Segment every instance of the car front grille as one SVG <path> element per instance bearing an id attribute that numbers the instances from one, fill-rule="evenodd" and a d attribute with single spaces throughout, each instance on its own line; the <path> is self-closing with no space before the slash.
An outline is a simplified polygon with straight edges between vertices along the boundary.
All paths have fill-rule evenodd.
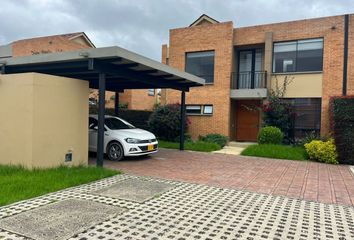
<path id="1" fill-rule="evenodd" d="M 142 151 L 148 151 L 148 146 L 138 146 L 141 150 Z M 154 146 L 154 150 L 156 150 L 158 146 L 157 144 L 152 145 Z"/>
<path id="2" fill-rule="evenodd" d="M 140 140 L 139 143 L 151 143 L 156 142 L 156 138 L 154 139 Z"/>

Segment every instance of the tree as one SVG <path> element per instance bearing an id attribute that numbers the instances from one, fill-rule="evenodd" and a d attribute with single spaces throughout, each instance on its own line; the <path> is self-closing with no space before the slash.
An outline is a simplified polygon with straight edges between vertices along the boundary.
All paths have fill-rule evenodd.
<path id="1" fill-rule="evenodd" d="M 266 126 L 274 126 L 279 128 L 284 134 L 286 140 L 292 142 L 294 139 L 293 128 L 294 130 L 294 113 L 291 104 L 283 99 L 285 95 L 288 86 L 294 79 L 287 76 L 285 76 L 282 84 L 279 84 L 277 76 L 275 79 L 275 89 L 270 89 L 269 94 L 267 98 L 264 102 L 262 107 L 263 115 L 263 124 Z"/>

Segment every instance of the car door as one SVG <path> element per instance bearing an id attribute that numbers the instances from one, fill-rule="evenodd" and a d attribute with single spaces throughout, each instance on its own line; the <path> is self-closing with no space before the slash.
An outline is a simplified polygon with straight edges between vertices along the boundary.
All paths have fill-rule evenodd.
<path id="1" fill-rule="evenodd" d="M 97 131 L 98 121 L 95 119 L 90 117 L 89 120 L 89 151 L 97 152 Z"/>

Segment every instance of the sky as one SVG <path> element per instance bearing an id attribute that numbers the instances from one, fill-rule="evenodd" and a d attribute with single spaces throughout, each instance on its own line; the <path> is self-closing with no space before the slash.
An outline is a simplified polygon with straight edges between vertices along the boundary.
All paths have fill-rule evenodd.
<path id="1" fill-rule="evenodd" d="M 354 13 L 354 0 L 265 0 L 2 0 L 0 10 L 0 45 L 6 44 L 19 39 L 58 34 L 84 31 L 97 47 L 114 46 L 119 46 L 159 61 L 161 57 L 161 44 L 168 43 L 169 29 L 186 27 L 204 13 L 221 22 L 226 21 L 233 21 L 235 27 L 249 26 L 277 22 L 350 13 Z"/>

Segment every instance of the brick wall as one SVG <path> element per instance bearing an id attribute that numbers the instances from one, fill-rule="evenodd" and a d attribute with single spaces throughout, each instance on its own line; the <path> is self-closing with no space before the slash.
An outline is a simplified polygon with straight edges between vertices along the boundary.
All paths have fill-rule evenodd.
<path id="1" fill-rule="evenodd" d="M 322 89 L 322 117 L 321 130 L 322 134 L 327 134 L 329 129 L 328 114 L 328 106 L 330 96 L 342 94 L 342 76 L 343 66 L 344 16 L 335 16 L 333 17 L 329 17 L 288 22 L 249 27 L 238 28 L 234 29 L 234 45 L 245 45 L 263 43 L 266 32 L 273 32 L 273 42 L 324 37 L 324 43 L 323 82 Z M 351 70 L 350 84 L 353 86 L 354 76 L 353 70 Z M 351 31 L 351 35 L 353 39 L 354 24 L 352 22 Z M 353 62 L 350 63 L 352 69 L 354 67 Z M 351 50 L 351 56 L 354 55 L 353 50 Z"/>
<path id="2" fill-rule="evenodd" d="M 232 64 L 233 46 L 232 48 L 233 34 L 233 26 L 232 22 L 226 22 L 217 24 L 196 26 L 187 28 L 183 28 L 170 30 L 169 57 L 169 66 L 185 71 L 185 52 L 215 50 L 214 84 L 195 88 L 191 88 L 190 92 L 186 93 L 186 103 L 201 104 L 213 104 L 214 108 L 214 112 L 213 116 L 188 116 L 192 123 L 189 128 L 189 132 L 193 138 L 210 133 L 219 133 L 229 136 L 230 120 L 229 112 L 230 110 L 230 79 Z M 166 90 L 167 103 L 176 103 L 180 101 L 181 92 L 173 90 Z"/>
<path id="3" fill-rule="evenodd" d="M 187 103 L 202 104 L 212 103 L 214 106 L 214 113 L 212 117 L 198 116 L 194 116 L 190 117 L 192 124 L 190 128 L 190 132 L 194 138 L 207 133 L 218 132 L 229 136 L 230 116 L 230 103 L 229 94 L 230 74 L 233 62 L 233 45 L 237 47 L 259 44 L 264 44 L 266 34 L 272 32 L 273 42 L 315 38 L 323 37 L 324 41 L 323 76 L 322 91 L 322 105 L 321 114 L 322 122 L 321 130 L 322 134 L 327 134 L 329 129 L 328 113 L 329 97 L 342 94 L 343 66 L 344 28 L 344 16 L 327 17 L 255 26 L 238 28 L 232 29 L 232 22 L 213 24 L 201 25 L 193 27 L 176 29 L 170 30 L 170 39 L 169 48 L 165 45 L 162 46 L 162 62 L 166 62 L 166 58 L 169 57 L 169 65 L 184 71 L 185 52 L 209 50 L 215 50 L 215 78 L 214 85 L 192 89 L 187 95 Z M 348 94 L 354 94 L 354 15 L 350 15 L 349 42 L 348 87 Z M 162 103 L 171 103 L 180 102 L 180 93 L 172 90 L 162 91 Z"/>
<path id="4" fill-rule="evenodd" d="M 73 51 L 81 49 L 92 48 L 88 45 L 81 44 L 70 40 L 65 37 L 58 35 L 59 36 L 54 36 L 35 38 L 16 41 L 12 43 L 13 53 L 14 57 L 48 53 L 61 52 Z"/>

